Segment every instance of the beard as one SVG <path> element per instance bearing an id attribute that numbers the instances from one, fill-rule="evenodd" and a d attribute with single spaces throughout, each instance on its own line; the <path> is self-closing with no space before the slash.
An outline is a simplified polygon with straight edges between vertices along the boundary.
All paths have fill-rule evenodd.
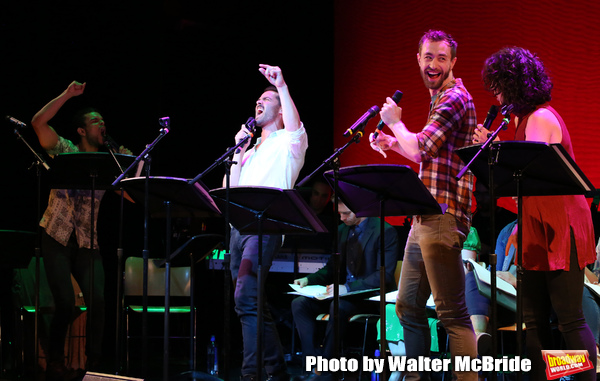
<path id="1" fill-rule="evenodd" d="M 271 109 L 264 109 L 262 113 L 259 115 L 255 115 L 256 127 L 262 127 L 271 123 L 277 118 L 277 112 Z"/>
<path id="2" fill-rule="evenodd" d="M 421 69 L 421 75 L 424 82 L 426 88 L 434 90 L 437 90 L 441 88 L 446 80 L 448 79 L 450 72 L 441 72 L 439 78 L 435 82 L 431 82 L 431 80 L 427 73 L 425 71 Z"/>

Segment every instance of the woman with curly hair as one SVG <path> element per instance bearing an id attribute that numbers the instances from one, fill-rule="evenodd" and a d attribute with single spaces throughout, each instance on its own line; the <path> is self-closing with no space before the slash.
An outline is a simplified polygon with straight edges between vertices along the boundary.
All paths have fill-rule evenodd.
<path id="1" fill-rule="evenodd" d="M 595 261 L 593 226 L 587 203 L 583 195 L 570 196 L 535 196 L 523 197 L 522 249 L 523 255 L 523 317 L 527 327 L 526 340 L 527 355 L 532 361 L 532 380 L 546 379 L 544 362 L 541 353 L 541 349 L 551 349 L 550 320 L 551 310 L 556 311 L 559 327 L 568 349 L 587 350 L 594 365 L 596 361 L 596 347 L 594 338 L 584 318 L 581 306 L 585 266 Z M 482 70 L 483 81 L 487 90 L 494 94 L 501 105 L 513 105 L 516 127 L 515 140 L 542 142 L 551 144 L 560 143 L 574 160 L 574 155 L 568 130 L 561 116 L 549 105 L 553 85 L 541 60 L 534 54 L 524 48 L 510 47 L 499 51 L 487 59 Z M 485 141 L 488 131 L 479 124 L 472 140 L 476 143 Z M 595 368 L 578 374 L 579 380 L 596 380 Z"/>

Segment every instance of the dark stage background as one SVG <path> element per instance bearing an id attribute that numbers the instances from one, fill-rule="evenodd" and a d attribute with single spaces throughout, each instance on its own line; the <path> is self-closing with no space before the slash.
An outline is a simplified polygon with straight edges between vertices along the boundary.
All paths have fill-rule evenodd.
<path id="1" fill-rule="evenodd" d="M 420 78 L 416 58 L 418 38 L 429 28 L 444 28 L 459 42 L 455 76 L 462 78 L 475 100 L 480 123 L 494 99 L 484 91 L 479 74 L 485 57 L 507 45 L 520 45 L 540 54 L 551 73 L 555 84 L 553 104 L 569 127 L 579 165 L 596 186 L 600 183 L 597 143 L 600 137 L 600 125 L 594 100 L 600 80 L 596 64 L 600 59 L 600 52 L 596 47 L 600 4 L 595 1 L 555 1 L 541 5 L 538 1 L 444 1 L 340 0 L 215 2 L 186 0 L 145 1 L 3 1 L 0 5 L 0 41 L 2 69 L 0 76 L 0 118 L 9 115 L 28 123 L 36 112 L 75 80 L 87 83 L 85 94 L 68 102 L 50 124 L 67 136 L 69 116 L 80 107 L 90 105 L 99 107 L 111 136 L 137 154 L 159 134 L 158 118 L 171 117 L 171 131 L 152 153 L 152 175 L 191 178 L 208 168 L 233 142 L 233 138 L 242 123 L 254 113 L 254 103 L 268 83 L 257 70 L 259 62 L 280 66 L 309 135 L 309 150 L 300 179 L 312 172 L 320 163 L 346 142 L 341 133 L 369 108 L 380 104 L 397 89 L 403 91 L 403 119 L 411 131 L 420 131 L 426 118 L 429 96 Z M 0 134 L 3 143 L 2 176 L 0 183 L 0 229 L 35 231 L 38 219 L 35 170 L 30 168 L 34 156 L 14 136 L 12 127 L 2 120 Z M 102 207 L 99 233 L 107 267 L 107 284 L 116 284 L 115 253 L 118 228 L 118 199 L 109 193 Z M 201 344 L 208 334 L 218 332 L 222 319 L 219 311 L 221 276 L 211 272 L 204 277 L 202 286 L 211 289 L 200 296 L 210 298 L 199 333 Z M 127 204 L 125 216 L 125 255 L 142 255 L 142 208 Z M 342 166 L 382 163 L 411 164 L 397 155 L 384 160 L 364 142 L 352 146 L 341 158 Z M 151 257 L 163 256 L 164 221 L 152 220 Z M 220 187 L 224 169 L 218 168 L 203 179 L 209 188 Z M 199 221 L 178 221 L 182 235 L 199 232 Z M 35 149 L 42 152 L 31 128 L 20 131 Z M 41 211 L 45 209 L 48 185 L 46 173 L 42 179 Z M 222 221 L 208 221 L 208 231 L 222 231 Z M 513 124 L 501 137 L 509 140 L 514 132 Z M 379 118 L 375 118 L 367 127 L 367 136 Z M 286 275 L 281 283 L 292 280 Z"/>
<path id="2" fill-rule="evenodd" d="M 0 137 L 4 151 L 0 187 L 0 229 L 35 231 L 38 219 L 36 189 L 36 171 L 29 168 L 34 159 L 23 143 L 17 140 L 4 116 L 9 115 L 27 123 L 40 108 L 63 91 L 74 80 L 87 83 L 84 95 L 70 100 L 50 123 L 60 133 L 70 137 L 68 125 L 74 110 L 87 105 L 97 106 L 105 119 L 108 133 L 118 142 L 138 154 L 157 137 L 160 127 L 157 120 L 168 115 L 171 119 L 170 132 L 152 153 L 152 175 L 192 178 L 206 169 L 234 143 L 234 136 L 249 116 L 254 116 L 255 102 L 269 83 L 257 70 L 260 63 L 280 66 L 308 133 L 309 147 L 301 178 L 310 173 L 333 152 L 333 1 L 258 2 L 202 1 L 79 1 L 3 1 L 0 5 L 0 42 L 2 61 L 0 80 Z M 107 325 L 105 341 L 108 357 L 114 353 L 114 291 L 117 280 L 116 265 L 119 199 L 109 192 L 103 201 L 99 219 L 99 236 L 107 278 Z M 201 356 L 210 334 L 216 334 L 221 345 L 223 322 L 222 272 L 204 270 L 204 262 L 198 265 L 199 345 Z M 143 214 L 140 206 L 127 204 L 125 209 L 124 250 L 126 256 L 141 256 L 143 245 Z M 165 224 L 163 220 L 151 220 L 150 257 L 164 257 Z M 201 230 L 200 221 L 177 220 L 174 246 Z M 220 188 L 224 169 L 219 167 L 202 179 L 209 188 Z M 233 354 L 240 348 L 239 324 L 232 311 Z M 41 211 L 45 210 L 48 194 L 48 176 L 44 172 L 42 179 Z M 31 128 L 20 131 L 25 138 L 38 152 L 42 151 Z M 10 304 L 8 272 L 3 274 L 2 301 Z M 206 221 L 207 232 L 223 232 L 223 221 Z M 200 356 L 200 370 L 206 368 Z M 234 354 L 231 361 L 241 361 Z M 186 257 L 177 259 L 185 264 Z M 7 344 L 11 337 L 3 336 Z"/>

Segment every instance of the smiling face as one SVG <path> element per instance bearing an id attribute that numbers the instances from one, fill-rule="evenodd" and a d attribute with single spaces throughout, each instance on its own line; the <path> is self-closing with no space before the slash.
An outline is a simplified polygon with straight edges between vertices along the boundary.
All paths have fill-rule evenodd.
<path id="1" fill-rule="evenodd" d="M 452 72 L 453 67 L 456 61 L 456 57 L 452 58 L 451 52 L 451 48 L 446 41 L 437 41 L 426 40 L 423 44 L 420 51 L 417 56 L 421 75 L 425 85 L 430 90 L 431 95 L 435 95 L 440 89 L 453 79 Z"/>
<path id="2" fill-rule="evenodd" d="M 255 118 L 257 126 L 262 127 L 267 125 L 275 121 L 281 114 L 281 106 L 278 93 L 274 91 L 268 90 L 263 93 L 256 103 L 255 112 Z"/>

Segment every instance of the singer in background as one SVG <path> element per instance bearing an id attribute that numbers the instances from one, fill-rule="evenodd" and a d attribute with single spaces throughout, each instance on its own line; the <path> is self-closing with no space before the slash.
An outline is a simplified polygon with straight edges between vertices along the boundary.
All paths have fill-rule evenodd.
<path id="1" fill-rule="evenodd" d="M 76 370 L 66 368 L 64 350 L 67 328 L 74 316 L 75 300 L 71 277 L 71 272 L 80 287 L 86 301 L 91 300 L 90 280 L 90 262 L 94 261 L 93 305 L 88 307 L 88 325 L 86 329 L 86 370 L 97 370 L 100 362 L 105 314 L 104 307 L 104 270 L 98 247 L 97 234 L 94 235 L 94 250 L 90 246 L 91 212 L 91 190 L 51 189 L 48 206 L 40 222 L 42 229 L 42 252 L 46 274 L 55 304 L 55 310 L 50 325 L 46 374 L 46 381 L 74 379 L 81 376 Z M 31 123 L 41 145 L 50 156 L 71 152 L 97 152 L 103 147 L 106 130 L 104 121 L 100 113 L 93 109 L 84 109 L 75 114 L 72 122 L 80 139 L 76 144 L 60 136 L 48 123 L 68 100 L 82 94 L 86 84 L 74 81 L 59 96 L 52 100 L 36 113 Z M 99 207 L 105 191 L 96 189 L 95 194 L 94 229 L 96 229 Z M 118 149 L 119 153 L 132 154 L 122 146 Z"/>
<path id="2" fill-rule="evenodd" d="M 265 90 L 256 102 L 255 111 L 256 126 L 261 128 L 260 136 L 255 145 L 248 150 L 249 143 L 245 144 L 233 157 L 234 164 L 231 170 L 231 186 L 263 186 L 287 189 L 292 189 L 303 165 L 308 142 L 306 132 L 279 67 L 260 64 L 258 69 L 272 85 Z M 258 235 L 242 235 L 232 226 L 230 243 L 232 278 L 235 284 L 234 300 L 235 308 L 242 325 L 243 346 L 242 381 L 256 381 L 257 367 L 256 349 L 257 329 L 257 295 Z M 263 356 L 265 369 L 271 381 L 288 381 L 289 377 L 276 327 L 266 303 L 263 307 L 264 317 L 264 337 Z M 271 267 L 272 261 L 282 244 L 282 235 L 262 235 L 262 267 L 266 274 Z M 251 132 L 243 125 L 235 137 L 237 143 Z"/>
<path id="3" fill-rule="evenodd" d="M 456 61 L 456 41 L 446 32 L 430 30 L 420 39 L 417 57 L 423 81 L 431 96 L 430 112 L 425 127 L 418 133 L 410 132 L 401 120 L 402 111 L 390 97 L 383 106 L 380 115 L 385 124 L 391 129 L 393 136 L 382 132 L 375 138 L 371 135 L 371 145 L 376 151 L 392 150 L 420 165 L 419 177 L 430 192 L 440 204 L 446 204 L 448 208 L 445 214 L 425 216 L 415 216 L 405 250 L 398 295 L 396 303 L 396 311 L 403 327 L 407 357 L 429 356 L 431 338 L 425 308 L 428 297 L 432 292 L 438 317 L 448 333 L 451 355 L 477 357 L 475 337 L 465 302 L 465 279 L 461 255 L 462 246 L 468 234 L 471 221 L 471 194 L 473 187 L 473 175 L 469 171 L 460 180 L 455 179 L 464 164 L 454 152 L 457 148 L 469 145 L 476 125 L 476 114 L 472 98 L 459 78 L 454 78 L 453 71 Z M 476 380 L 478 375 L 474 372 L 456 372 L 458 380 Z M 430 379 L 428 374 L 409 373 L 405 380 Z"/>
<path id="4" fill-rule="evenodd" d="M 587 350 L 594 367 L 588 371 L 578 374 L 579 380 L 595 380 L 596 348 L 594 337 L 585 321 L 581 306 L 585 266 L 595 262 L 594 231 L 588 205 L 583 195 L 562 196 L 535 196 L 523 197 L 522 251 L 524 271 L 522 277 L 523 305 L 523 319 L 527 327 L 526 344 L 528 357 L 532 360 L 532 380 L 545 379 L 545 365 L 541 353 L 541 349 L 551 349 L 550 320 L 551 308 L 555 311 L 558 318 L 559 328 L 569 350 Z M 498 51 L 487 59 L 482 70 L 482 76 L 486 89 L 495 95 L 501 105 L 513 105 L 516 127 L 515 140 L 561 144 L 573 159 L 575 159 L 569 133 L 561 116 L 549 105 L 553 84 L 546 72 L 543 62 L 534 54 L 524 48 L 510 47 Z M 473 137 L 473 141 L 485 141 L 488 131 L 480 125 Z M 513 236 L 515 243 L 517 233 L 515 229 Z"/>

